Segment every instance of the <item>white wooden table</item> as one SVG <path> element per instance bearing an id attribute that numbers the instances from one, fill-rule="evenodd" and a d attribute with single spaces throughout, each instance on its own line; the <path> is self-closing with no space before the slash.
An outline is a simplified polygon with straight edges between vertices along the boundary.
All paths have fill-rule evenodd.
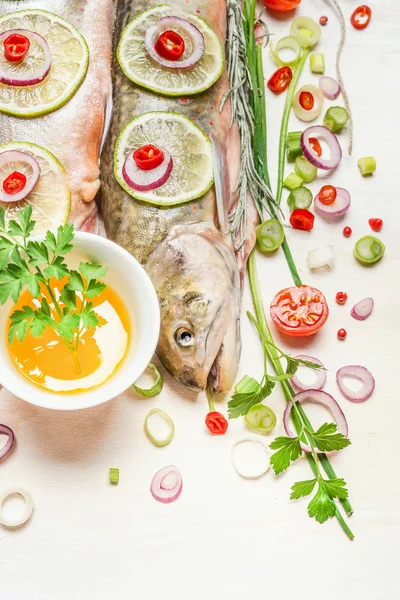
<path id="1" fill-rule="evenodd" d="M 400 407 L 398 388 L 399 366 L 399 191 L 400 187 L 399 112 L 400 5 L 396 0 L 370 1 L 374 16 L 369 28 L 361 33 L 349 26 L 342 71 L 354 111 L 355 139 L 353 158 L 344 156 L 340 170 L 329 180 L 350 190 L 353 204 L 343 223 L 332 225 L 318 217 L 312 234 L 290 230 L 288 237 L 302 278 L 325 292 L 331 307 L 331 318 L 317 337 L 294 345 L 277 336 L 277 342 L 294 352 L 301 350 L 319 357 L 329 369 L 327 390 L 337 397 L 348 418 L 352 446 L 331 459 L 338 475 L 346 479 L 355 513 L 349 522 L 357 538 L 350 543 L 334 519 L 321 526 L 306 515 L 307 501 L 290 502 L 289 495 L 292 482 L 310 476 L 309 464 L 302 460 L 277 479 L 271 472 L 258 481 L 240 480 L 230 462 L 232 442 L 246 434 L 242 419 L 230 424 L 229 435 L 212 439 L 203 425 L 207 407 L 205 395 L 185 395 L 167 376 L 164 394 L 152 400 L 139 400 L 132 391 L 101 407 L 80 412 L 56 413 L 31 406 L 2 391 L 0 395 L 0 421 L 12 427 L 18 439 L 14 453 L 0 465 L 0 489 L 18 485 L 31 491 L 36 505 L 31 522 L 17 531 L 0 528 L 0 598 L 6 600 L 126 600 L 134 598 L 187 600 L 261 598 L 298 599 L 394 600 L 400 597 L 398 560 L 400 549 L 400 483 L 398 470 Z M 339 395 L 334 376 L 338 367 L 356 363 L 369 367 L 377 381 L 376 392 L 366 404 L 354 405 Z M 370 232 L 367 219 L 378 216 L 385 221 L 381 236 L 387 247 L 385 258 L 374 268 L 362 268 L 351 255 L 355 240 Z M 338 22 L 328 0 L 304 0 L 297 14 L 329 17 L 319 49 L 326 55 L 327 73 L 334 76 L 334 57 L 339 34 Z M 153 473 L 167 464 L 176 464 L 184 476 L 184 490 L 178 502 L 165 506 L 154 501 L 148 489 Z M 167 448 L 157 449 L 144 437 L 143 420 L 150 408 L 160 406 L 174 418 L 177 436 Z M 257 258 L 266 305 L 278 290 L 292 284 L 282 253 L 270 258 Z M 261 353 L 258 338 L 243 316 L 243 355 L 239 373 L 261 376 Z M 329 242 L 336 246 L 337 260 L 334 270 L 310 274 L 306 261 L 306 251 Z M 283 99 L 269 96 L 269 153 L 271 173 L 275 176 L 279 126 Z M 355 322 L 348 314 L 353 302 L 372 295 L 377 307 L 368 322 Z M 379 167 L 373 178 L 363 179 L 356 168 L 357 157 L 375 155 Z M 270 27 L 278 38 L 287 33 L 290 21 L 270 19 Z M 284 410 L 284 400 L 278 389 L 268 401 L 279 417 Z M 120 468 L 120 483 L 116 488 L 108 483 L 108 467 Z M 339 289 L 347 292 L 350 300 L 344 308 L 333 301 Z M 347 20 L 358 3 L 352 0 L 341 1 Z M 335 336 L 341 326 L 348 330 L 348 339 L 341 344 Z M 307 64 L 300 83 L 316 81 Z M 353 227 L 353 238 L 345 239 L 341 234 L 344 223 Z M 243 309 L 251 308 L 250 294 L 246 288 Z M 274 70 L 267 52 L 266 75 Z M 309 185 L 314 192 L 320 188 L 321 179 Z M 300 128 L 293 118 L 289 129 Z"/>

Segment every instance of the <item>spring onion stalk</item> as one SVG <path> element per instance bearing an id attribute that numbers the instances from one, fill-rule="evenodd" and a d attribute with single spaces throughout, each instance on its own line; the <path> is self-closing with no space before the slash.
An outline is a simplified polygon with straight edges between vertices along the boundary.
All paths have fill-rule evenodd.
<path id="1" fill-rule="evenodd" d="M 304 48 L 310 48 L 316 45 L 320 38 L 321 34 L 321 28 L 319 24 L 311 18 L 303 16 L 301 16 L 294 19 L 292 23 L 290 31 L 290 35 L 297 39 L 300 45 Z"/>
<path id="2" fill-rule="evenodd" d="M 137 393 L 144 397 L 148 397 L 149 398 L 154 397 L 161 393 L 163 386 L 163 380 L 162 376 L 154 364 L 150 363 L 146 369 L 149 370 L 154 374 L 155 378 L 155 382 L 153 386 L 149 388 L 144 388 L 140 387 L 135 383 L 133 387 Z"/>
<path id="3" fill-rule="evenodd" d="M 144 426 L 145 432 L 150 441 L 157 447 L 163 447 L 169 444 L 172 440 L 175 434 L 175 428 L 174 423 L 168 414 L 158 408 L 150 410 L 145 419 Z M 151 427 L 149 421 L 153 415 L 159 415 L 167 424 L 169 428 L 169 433 L 165 438 L 161 439 L 157 438 L 151 431 Z"/>
<path id="4" fill-rule="evenodd" d="M 117 485 L 119 482 L 119 469 L 117 468 L 110 468 L 109 475 L 109 480 L 111 484 Z"/>
<path id="5" fill-rule="evenodd" d="M 302 178 L 304 182 L 308 183 L 312 182 L 316 178 L 318 171 L 317 167 L 313 166 L 304 156 L 300 156 L 296 158 L 294 168 L 297 175 Z"/>
<path id="6" fill-rule="evenodd" d="M 334 133 L 340 132 L 349 119 L 349 115 L 347 111 L 344 107 L 337 106 L 333 106 L 328 109 L 324 117 L 323 121 L 323 125 L 327 128 Z"/>
<path id="7" fill-rule="evenodd" d="M 263 306 L 261 292 L 256 267 L 255 254 L 254 250 L 249 257 L 248 266 L 249 278 L 253 302 L 255 307 L 257 322 L 262 335 L 263 345 L 270 361 L 277 375 L 280 376 L 284 375 L 284 370 L 282 365 L 267 322 Z M 330 479 L 337 479 L 336 474 L 326 454 L 318 453 L 318 459 Z M 291 402 L 295 392 L 287 380 L 283 379 L 280 381 L 285 398 L 287 402 Z M 354 536 L 345 521 L 338 507 L 335 515 L 343 529 L 351 540 Z M 316 461 L 312 454 L 306 452 L 306 457 L 315 476 L 318 474 Z M 312 430 L 312 427 L 302 406 L 298 406 L 298 411 L 304 424 L 308 429 Z M 341 499 L 340 501 L 348 516 L 352 514 L 353 510 L 348 499 Z M 294 412 L 293 418 L 298 434 L 302 429 L 300 419 Z"/>
<path id="8" fill-rule="evenodd" d="M 298 41 L 294 37 L 290 36 L 286 36 L 278 41 L 275 46 L 271 46 L 271 54 L 274 61 L 278 67 L 287 66 L 292 68 L 296 66 L 302 49 Z M 282 59 L 279 52 L 284 49 L 288 49 L 292 50 L 295 54 L 294 58 L 290 60 L 286 60 Z"/>
<path id="9" fill-rule="evenodd" d="M 293 190 L 292 190 L 287 199 L 287 203 L 291 212 L 292 212 L 296 209 L 308 209 L 311 205 L 313 198 L 313 194 L 306 186 L 301 186 Z"/>
<path id="10" fill-rule="evenodd" d="M 372 157 L 367 157 L 361 158 L 359 159 L 357 164 L 361 174 L 363 177 L 372 175 L 375 172 L 376 168 L 376 162 L 375 158 L 371 156 Z"/>
<path id="11" fill-rule="evenodd" d="M 297 175 L 296 173 L 292 172 L 285 179 L 283 183 L 283 186 L 287 189 L 291 190 L 291 191 L 301 186 L 302 186 L 303 182 L 302 178 Z"/>
<path id="12" fill-rule="evenodd" d="M 318 74 L 324 74 L 325 72 L 325 63 L 324 54 L 320 53 L 315 53 L 311 55 L 310 56 L 310 68 L 313 73 Z"/>

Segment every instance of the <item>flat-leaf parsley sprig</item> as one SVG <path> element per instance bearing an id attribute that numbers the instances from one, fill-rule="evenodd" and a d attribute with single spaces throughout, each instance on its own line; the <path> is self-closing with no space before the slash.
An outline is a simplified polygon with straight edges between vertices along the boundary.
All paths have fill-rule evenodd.
<path id="1" fill-rule="evenodd" d="M 69 269 L 63 258 L 73 249 L 74 227 L 70 224 L 59 227 L 56 234 L 48 230 L 42 243 L 29 239 L 35 227 L 35 222 L 32 218 L 32 208 L 28 205 L 17 213 L 17 220 L 11 220 L 6 225 L 6 214 L 4 208 L 0 206 L 0 304 L 5 304 L 10 297 L 17 304 L 24 288 L 28 287 L 30 293 L 41 305 L 35 309 L 30 306 L 24 306 L 10 315 L 11 322 L 8 334 L 9 344 L 16 339 L 22 342 L 28 333 L 38 339 L 48 327 L 53 329 L 72 352 L 78 371 L 80 367 L 77 354 L 81 335 L 85 331 L 94 329 L 100 325 L 100 319 L 94 310 L 92 301 L 104 291 L 106 285 L 99 280 L 107 274 L 107 268 L 89 263 L 80 263 L 78 271 Z M 66 281 L 58 298 L 52 284 L 53 279 Z"/>

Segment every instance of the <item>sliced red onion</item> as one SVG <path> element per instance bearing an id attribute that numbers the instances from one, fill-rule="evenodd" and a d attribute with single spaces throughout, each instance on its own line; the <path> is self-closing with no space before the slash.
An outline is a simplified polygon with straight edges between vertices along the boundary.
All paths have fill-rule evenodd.
<path id="1" fill-rule="evenodd" d="M 150 191 L 161 187 L 168 179 L 173 167 L 173 160 L 168 151 L 162 149 L 164 156 L 164 161 L 157 167 L 150 170 L 144 170 L 139 168 L 133 157 L 134 152 L 132 152 L 127 156 L 122 171 L 123 177 L 126 183 L 133 189 L 139 191 Z"/>
<path id="2" fill-rule="evenodd" d="M 24 188 L 18 193 L 12 195 L 5 192 L 1 185 L 0 192 L 0 201 L 6 203 L 19 202 L 28 196 L 33 190 L 37 184 L 41 173 L 40 167 L 36 159 L 28 153 L 17 150 L 9 150 L 4 152 L 0 153 L 0 170 L 6 165 L 10 163 L 24 163 L 30 166 L 32 170 L 32 172 L 29 177 L 27 175 L 27 181 Z"/>
<path id="3" fill-rule="evenodd" d="M 204 37 L 197 27 L 187 20 L 180 17 L 170 16 L 162 18 L 147 30 L 144 41 L 145 47 L 148 53 L 155 62 L 164 67 L 174 69 L 186 69 L 192 67 L 200 60 L 204 53 L 205 49 Z M 166 59 L 159 55 L 155 48 L 155 43 L 160 35 L 167 30 L 173 30 L 177 32 L 181 31 L 189 37 L 193 46 L 193 50 L 191 54 L 185 58 L 173 61 Z"/>
<path id="4" fill-rule="evenodd" d="M 375 380 L 371 373 L 365 367 L 358 365 L 351 365 L 340 368 L 336 375 L 337 383 L 342 394 L 349 400 L 356 403 L 360 403 L 366 401 L 373 393 L 375 386 Z M 359 379 L 363 384 L 362 388 L 357 392 L 352 390 L 347 387 L 344 381 L 344 377 L 349 377 Z"/>
<path id="5" fill-rule="evenodd" d="M 373 310 L 374 306 L 374 300 L 371 298 L 365 298 L 354 305 L 354 306 L 351 310 L 351 316 L 355 319 L 361 321 L 365 320 L 369 317 Z"/>
<path id="6" fill-rule="evenodd" d="M 6 39 L 11 35 L 22 35 L 28 38 L 31 43 L 33 42 L 39 45 L 42 49 L 44 57 L 43 64 L 35 73 L 29 76 L 21 70 L 21 71 L 12 70 L 8 71 L 0 68 L 0 83 L 17 87 L 21 87 L 35 85 L 43 81 L 50 71 L 52 58 L 51 51 L 47 42 L 42 36 L 35 32 L 24 29 L 11 29 L 0 34 L 0 44 L 3 44 Z M 13 65 L 18 64 L 23 64 L 24 60 L 19 63 L 12 63 Z"/>
<path id="7" fill-rule="evenodd" d="M 319 390 L 324 386 L 327 378 L 327 374 L 325 370 L 322 362 L 318 359 L 314 357 L 306 355 L 299 355 L 294 357 L 295 359 L 299 359 L 318 364 L 323 368 L 319 369 L 314 369 L 313 371 L 316 375 L 316 380 L 312 384 L 312 389 Z M 310 384 L 303 383 L 300 379 L 297 372 L 290 380 L 291 383 L 296 390 L 301 391 L 305 391 L 310 389 Z"/>
<path id="8" fill-rule="evenodd" d="M 337 427 L 337 431 L 347 437 L 348 435 L 348 426 L 346 418 L 337 401 L 329 394 L 321 390 L 316 390 L 311 389 L 297 393 L 293 398 L 293 401 L 301 404 L 306 401 L 323 405 L 330 410 L 335 420 Z M 290 424 L 290 418 L 293 402 L 289 402 L 286 406 L 283 417 L 284 428 L 288 436 L 294 438 L 298 436 L 292 430 Z M 301 443 L 301 447 L 304 452 L 311 452 L 312 450 L 310 446 L 302 442 Z"/>
<path id="9" fill-rule="evenodd" d="M 335 99 L 339 96 L 341 89 L 339 83 L 334 79 L 330 77 L 326 76 L 322 76 L 319 80 L 319 87 L 325 97 L 331 100 Z"/>
<path id="10" fill-rule="evenodd" d="M 337 194 L 335 200 L 332 204 L 328 205 L 323 204 L 320 200 L 318 194 L 315 196 L 314 201 L 315 208 L 322 214 L 326 216 L 340 216 L 346 213 L 350 207 L 351 201 L 351 197 L 349 192 L 345 188 L 336 187 Z"/>
<path id="11" fill-rule="evenodd" d="M 337 167 L 342 157 L 342 151 L 336 135 L 327 128 L 323 126 L 316 125 L 308 128 L 302 133 L 300 141 L 302 150 L 304 155 L 309 162 L 320 169 L 329 170 Z M 331 156 L 328 160 L 322 157 L 318 157 L 313 150 L 309 140 L 314 137 L 321 137 L 327 144 L 331 152 Z"/>
<path id="12" fill-rule="evenodd" d="M 7 455 L 12 448 L 14 443 L 15 438 L 14 435 L 13 431 L 7 426 L 3 424 L 0 424 L 0 434 L 4 434 L 4 435 L 8 436 L 8 439 L 4 446 L 0 449 L 0 459 L 1 459 Z"/>
<path id="13" fill-rule="evenodd" d="M 156 500 L 162 503 L 170 503 L 176 501 L 181 494 L 183 483 L 181 474 L 178 468 L 172 465 L 163 468 L 154 475 L 150 488 L 151 493 Z"/>

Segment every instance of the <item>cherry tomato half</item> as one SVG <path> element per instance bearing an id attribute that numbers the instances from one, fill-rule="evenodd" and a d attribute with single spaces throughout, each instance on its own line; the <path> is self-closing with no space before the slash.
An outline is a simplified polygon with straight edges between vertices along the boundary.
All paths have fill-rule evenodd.
<path id="1" fill-rule="evenodd" d="M 221 435 L 225 434 L 228 428 L 228 422 L 222 414 L 216 411 L 212 411 L 207 414 L 205 420 L 206 425 L 210 432 L 214 435 Z"/>
<path id="2" fill-rule="evenodd" d="M 317 289 L 306 285 L 301 286 L 286 288 L 280 291 L 274 298 L 270 307 L 270 312 L 274 325 L 282 332 L 294 336 L 306 336 L 314 334 L 323 326 L 329 315 L 329 309 L 324 295 Z"/>
<path id="3" fill-rule="evenodd" d="M 176 32 L 172 30 L 167 30 L 160 35 L 155 45 L 155 49 L 159 55 L 168 60 L 174 61 L 179 59 L 183 54 L 185 50 L 185 44 L 183 38 Z"/>
<path id="4" fill-rule="evenodd" d="M 285 66 L 276 71 L 267 82 L 268 88 L 275 93 L 278 94 L 284 91 L 289 85 L 291 81 L 292 77 L 292 72 L 291 67 Z"/>
<path id="5" fill-rule="evenodd" d="M 306 209 L 295 209 L 291 214 L 289 219 L 292 226 L 296 229 L 304 230 L 309 231 L 313 228 L 315 217 L 311 212 Z"/>
<path id="6" fill-rule="evenodd" d="M 371 20 L 372 12 L 369 6 L 365 5 L 361 5 L 355 9 L 351 16 L 351 23 L 356 29 L 360 30 L 366 28 Z"/>
<path id="7" fill-rule="evenodd" d="M 153 145 L 150 144 L 143 146 L 134 152 L 133 157 L 138 167 L 143 170 L 151 170 L 157 167 L 162 163 L 164 159 L 164 155 L 162 150 Z"/>
<path id="8" fill-rule="evenodd" d="M 322 149 L 319 140 L 316 138 L 309 138 L 309 142 L 311 145 L 313 152 L 319 157 L 323 156 L 322 155 Z"/>
<path id="9" fill-rule="evenodd" d="M 17 171 L 12 172 L 3 182 L 3 189 L 5 193 L 10 195 L 14 195 L 18 193 L 23 190 L 26 184 L 27 180 L 26 176 L 24 174 Z"/>
<path id="10" fill-rule="evenodd" d="M 25 57 L 29 50 L 30 46 L 30 40 L 26 36 L 18 34 L 12 34 L 4 40 L 4 55 L 6 59 L 11 62 L 16 62 L 21 61 Z"/>
<path id="11" fill-rule="evenodd" d="M 311 92 L 304 91 L 300 93 L 299 98 L 299 102 L 302 108 L 307 111 L 311 110 L 314 106 L 314 97 Z"/>
<path id="12" fill-rule="evenodd" d="M 318 198 L 322 204 L 327 205 L 332 205 L 335 200 L 337 195 L 337 191 L 335 187 L 331 185 L 327 185 L 322 187 L 318 195 Z"/>
<path id="13" fill-rule="evenodd" d="M 298 4 L 300 4 L 301 0 L 264 0 L 264 5 L 271 10 L 278 12 L 287 12 L 295 9 Z"/>

